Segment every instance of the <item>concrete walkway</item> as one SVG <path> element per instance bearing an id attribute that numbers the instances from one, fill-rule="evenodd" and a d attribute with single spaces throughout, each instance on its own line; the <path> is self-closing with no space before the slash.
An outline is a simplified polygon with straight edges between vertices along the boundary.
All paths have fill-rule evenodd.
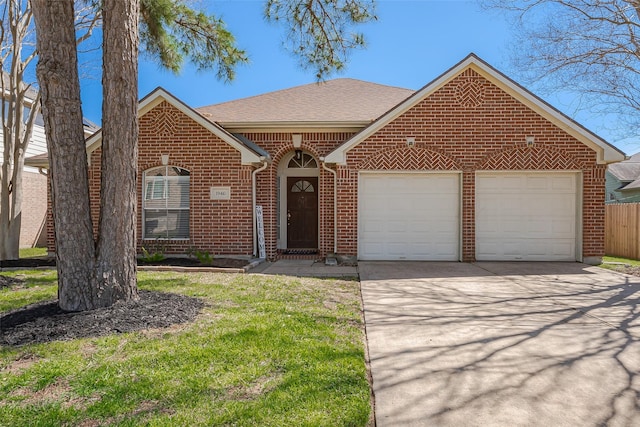
<path id="1" fill-rule="evenodd" d="M 311 260 L 279 260 L 275 262 L 265 262 L 250 270 L 250 273 L 258 273 L 274 275 L 285 275 L 303 277 L 313 277 L 352 278 L 358 278 L 358 270 L 356 266 L 327 265 L 323 262 L 318 262 Z"/>
<path id="2" fill-rule="evenodd" d="M 640 426 L 640 279 L 576 263 L 479 263 L 365 262 L 359 264 L 378 426 Z"/>

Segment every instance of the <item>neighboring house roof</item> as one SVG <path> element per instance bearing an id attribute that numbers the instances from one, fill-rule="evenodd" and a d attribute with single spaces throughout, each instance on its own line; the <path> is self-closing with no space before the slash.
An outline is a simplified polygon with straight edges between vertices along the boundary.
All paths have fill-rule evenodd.
<path id="1" fill-rule="evenodd" d="M 400 88 L 346 78 L 341 78 L 322 82 L 309 84 L 218 104 L 196 108 L 201 114 L 227 128 L 250 127 L 292 127 L 325 126 L 353 126 L 361 128 L 375 120 L 388 110 L 414 93 L 411 89 Z"/>
<path id="2" fill-rule="evenodd" d="M 640 178 L 640 153 L 637 153 L 628 159 L 614 164 L 609 165 L 607 170 L 617 178 L 617 180 L 630 182 Z"/>
<path id="3" fill-rule="evenodd" d="M 241 153 L 241 162 L 244 164 L 259 163 L 269 158 L 268 153 L 258 147 L 254 143 L 249 144 L 245 140 L 241 140 L 216 124 L 208 120 L 174 96 L 159 86 L 139 101 L 138 110 L 138 117 L 142 116 L 163 101 L 167 102 L 218 137 L 236 149 Z M 100 147 L 102 142 L 102 131 L 100 129 L 87 139 L 86 144 L 87 153 L 91 153 Z M 24 161 L 26 165 L 38 167 L 48 167 L 48 157 L 40 155 L 29 158 Z"/>
<path id="4" fill-rule="evenodd" d="M 624 153 L 598 136 L 582 126 L 492 67 L 474 54 L 470 54 L 462 61 L 383 115 L 379 119 L 344 143 L 328 155 L 325 160 L 328 163 L 344 164 L 346 160 L 346 153 L 351 149 L 375 133 L 442 87 L 469 67 L 528 107 L 594 150 L 597 154 L 598 163 L 605 164 L 624 160 Z"/>
<path id="5" fill-rule="evenodd" d="M 618 191 L 627 191 L 640 189 L 640 152 L 633 155 L 628 159 L 608 166 L 607 171 L 625 185 L 619 188 Z"/>
<path id="6" fill-rule="evenodd" d="M 37 95 L 37 89 L 35 89 L 33 85 L 26 91 L 26 98 L 32 101 L 34 100 Z M 9 78 L 10 78 L 8 73 L 4 71 L 2 71 L 2 86 L 6 88 L 9 86 Z"/>

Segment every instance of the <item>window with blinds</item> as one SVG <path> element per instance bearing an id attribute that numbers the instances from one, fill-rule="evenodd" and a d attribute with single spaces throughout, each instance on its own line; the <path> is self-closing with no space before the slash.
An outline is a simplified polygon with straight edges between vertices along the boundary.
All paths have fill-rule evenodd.
<path id="1" fill-rule="evenodd" d="M 190 199 L 189 195 L 190 185 L 190 172 L 183 168 L 172 166 L 162 166 L 147 170 L 143 174 L 143 239 L 189 239 L 189 217 Z"/>

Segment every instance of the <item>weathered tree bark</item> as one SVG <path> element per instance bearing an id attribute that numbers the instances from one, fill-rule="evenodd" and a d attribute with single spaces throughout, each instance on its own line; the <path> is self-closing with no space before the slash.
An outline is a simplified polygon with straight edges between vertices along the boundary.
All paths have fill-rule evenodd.
<path id="1" fill-rule="evenodd" d="M 84 140 L 74 21 L 74 0 L 51 1 L 47 0 L 33 0 L 33 7 L 37 30 L 37 47 L 39 54 L 37 70 L 42 100 L 42 108 L 50 162 L 50 173 L 58 278 L 59 305 L 63 310 L 72 311 L 86 310 L 95 307 L 94 296 L 100 292 L 94 286 L 95 249 L 90 211 L 88 181 L 87 158 Z"/>
<path id="2" fill-rule="evenodd" d="M 103 297 L 107 305 L 116 300 L 125 300 L 137 298 L 136 263 L 136 228 L 137 198 L 136 189 L 138 122 L 137 118 L 138 100 L 138 51 L 139 39 L 138 30 L 139 0 L 103 0 L 103 111 L 101 196 L 97 268 L 96 273 L 105 289 Z"/>
<path id="3" fill-rule="evenodd" d="M 98 244 L 94 241 L 89 199 L 87 157 L 84 143 L 75 33 L 73 0 L 33 0 L 39 58 L 37 73 L 41 88 L 43 114 L 49 152 L 59 291 L 59 305 L 65 311 L 82 311 L 111 305 L 117 301 L 137 298 L 135 252 L 135 240 L 137 137 L 137 0 L 108 0 L 103 3 L 104 19 L 104 111 L 101 210 Z"/>

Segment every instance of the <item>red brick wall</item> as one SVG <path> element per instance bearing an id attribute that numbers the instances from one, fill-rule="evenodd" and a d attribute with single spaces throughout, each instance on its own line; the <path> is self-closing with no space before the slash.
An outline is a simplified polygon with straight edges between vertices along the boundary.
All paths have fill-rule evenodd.
<path id="1" fill-rule="evenodd" d="M 339 230 L 338 253 L 357 254 L 357 178 L 359 170 L 462 170 L 462 258 L 467 262 L 475 259 L 475 172 L 481 170 L 582 170 L 583 182 L 583 257 L 602 256 L 604 252 L 604 165 L 596 165 L 596 153 L 559 128 L 530 109 L 472 70 L 467 70 L 351 150 L 347 154 L 347 165 L 339 168 L 339 184 L 340 188 L 338 206 Z M 526 146 L 526 136 L 535 136 L 535 144 L 531 147 Z M 415 137 L 415 147 L 408 148 L 406 137 Z"/>

